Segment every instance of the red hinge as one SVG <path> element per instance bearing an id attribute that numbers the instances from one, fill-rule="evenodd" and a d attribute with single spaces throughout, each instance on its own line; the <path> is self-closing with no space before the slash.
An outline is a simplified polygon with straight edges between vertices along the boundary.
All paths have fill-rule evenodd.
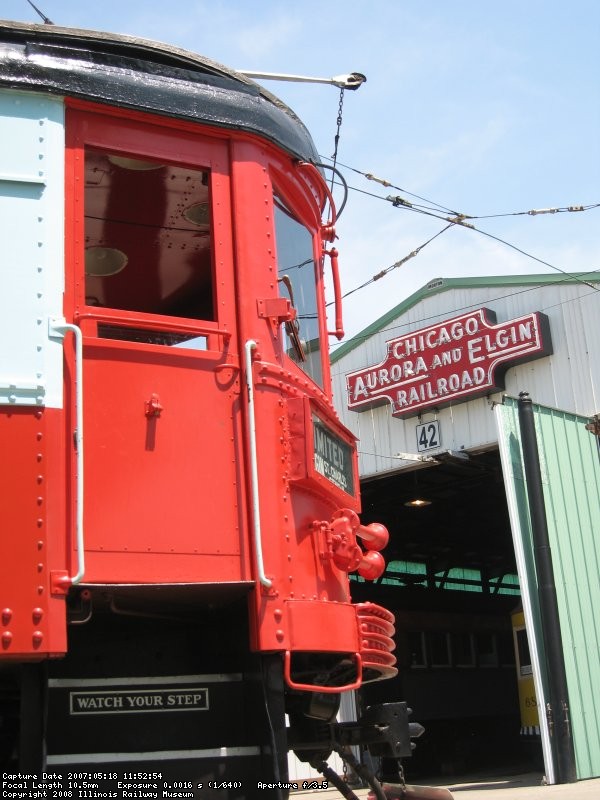
<path id="1" fill-rule="evenodd" d="M 59 595 L 63 596 L 66 595 L 71 585 L 71 579 L 68 572 L 65 570 L 50 570 L 50 590 L 52 595 Z"/>
<path id="2" fill-rule="evenodd" d="M 257 301 L 258 317 L 265 319 L 273 319 L 279 323 L 293 321 L 296 317 L 296 309 L 292 307 L 290 300 L 283 297 L 274 297 L 276 298 L 259 299 Z"/>
<path id="3" fill-rule="evenodd" d="M 145 401 L 145 413 L 146 417 L 151 418 L 160 417 L 163 410 L 163 407 L 160 402 L 159 396 L 155 392 L 151 396 L 150 400 Z"/>

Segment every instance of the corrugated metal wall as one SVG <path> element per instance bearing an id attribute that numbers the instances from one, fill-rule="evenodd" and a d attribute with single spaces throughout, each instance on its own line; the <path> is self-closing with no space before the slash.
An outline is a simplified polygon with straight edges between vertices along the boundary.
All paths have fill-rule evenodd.
<path id="1" fill-rule="evenodd" d="M 341 347 L 339 357 L 334 350 L 332 374 L 335 403 L 343 422 L 360 440 L 360 473 L 362 478 L 413 466 L 394 457 L 398 452 L 417 453 L 416 428 L 420 421 L 418 417 L 400 419 L 392 417 L 390 405 L 386 405 L 359 413 L 347 409 L 346 374 L 379 363 L 385 359 L 386 341 L 476 308 L 486 307 L 495 312 L 499 323 L 513 319 L 533 311 L 543 311 L 549 318 L 554 352 L 552 356 L 507 369 L 506 394 L 516 396 L 525 387 L 538 402 L 550 407 L 566 409 L 575 413 L 590 415 L 600 411 L 600 346 L 600 291 L 582 281 L 571 281 L 555 276 L 540 275 L 509 279 L 489 279 L 486 285 L 482 279 L 450 279 L 432 290 L 422 289 L 360 335 Z M 502 392 L 439 410 L 424 411 L 422 422 L 439 419 L 441 431 L 441 450 L 482 449 L 495 444 L 497 436 L 492 407 L 502 400 Z"/>
<path id="2" fill-rule="evenodd" d="M 300 761 L 291 750 L 288 755 L 289 782 L 297 782 L 300 790 L 304 781 L 311 783 L 316 780 L 319 784 L 324 780 L 323 775 L 313 768 L 309 763 Z M 348 722 L 357 720 L 356 703 L 356 695 L 354 691 L 341 693 L 340 708 L 337 717 L 337 722 Z M 345 774 L 344 763 L 338 753 L 333 752 L 327 760 L 328 765 L 340 776 Z M 359 752 L 357 748 L 353 748 L 355 757 L 359 758 Z"/>
<path id="3" fill-rule="evenodd" d="M 585 429 L 588 418 L 542 406 L 534 406 L 534 413 L 548 526 L 555 578 L 567 678 L 578 778 L 582 779 L 600 776 L 600 455 L 598 440 Z M 515 458 L 515 445 L 520 446 L 517 402 L 508 398 L 501 412 L 506 419 L 500 427 L 506 437 L 499 444 Z M 531 532 L 521 514 L 521 534 L 527 562 L 533 563 Z M 505 474 L 505 480 L 519 481 L 519 470 L 515 469 L 512 475 Z M 533 597 L 534 617 L 537 598 Z"/>

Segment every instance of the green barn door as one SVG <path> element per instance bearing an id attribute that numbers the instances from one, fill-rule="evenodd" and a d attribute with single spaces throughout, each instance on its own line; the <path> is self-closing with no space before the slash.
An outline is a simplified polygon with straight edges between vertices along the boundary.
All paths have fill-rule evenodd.
<path id="1" fill-rule="evenodd" d="M 550 544 L 551 548 L 563 644 L 578 780 L 600 776 L 600 672 L 600 453 L 597 438 L 586 429 L 589 418 L 541 406 L 534 406 L 534 415 Z M 506 397 L 504 405 L 495 407 L 500 449 L 522 592 L 531 645 L 537 656 L 536 688 L 540 705 L 546 695 L 547 677 L 545 673 L 531 530 L 521 450 L 517 401 Z M 540 713 L 547 777 L 553 782 L 553 772 L 544 715 Z"/>

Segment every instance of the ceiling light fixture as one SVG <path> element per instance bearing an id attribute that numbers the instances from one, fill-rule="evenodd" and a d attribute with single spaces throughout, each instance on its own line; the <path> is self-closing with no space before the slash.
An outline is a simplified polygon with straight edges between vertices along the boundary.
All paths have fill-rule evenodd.
<path id="1" fill-rule="evenodd" d="M 431 505 L 432 501 L 421 496 L 421 493 L 419 488 L 418 473 L 419 469 L 414 469 L 414 497 L 404 503 L 405 506 L 411 508 L 422 508 Z"/>
<path id="2" fill-rule="evenodd" d="M 134 171 L 147 171 L 161 169 L 164 165 L 160 163 L 133 158 L 113 155 L 109 155 L 108 159 L 110 163 L 121 168 Z"/>
<path id="3" fill-rule="evenodd" d="M 116 248 L 97 246 L 93 246 L 86 249 L 85 254 L 85 272 L 87 276 L 101 277 L 105 277 L 114 275 L 122 271 L 128 262 L 128 257 L 124 252 Z"/>
<path id="4" fill-rule="evenodd" d="M 199 202 L 188 207 L 183 213 L 184 218 L 188 221 L 197 226 L 208 226 L 210 222 L 210 207 L 208 202 Z"/>
<path id="5" fill-rule="evenodd" d="M 422 498 L 416 498 L 411 500 L 404 503 L 405 506 L 415 508 L 419 508 L 431 505 L 432 501 Z"/>

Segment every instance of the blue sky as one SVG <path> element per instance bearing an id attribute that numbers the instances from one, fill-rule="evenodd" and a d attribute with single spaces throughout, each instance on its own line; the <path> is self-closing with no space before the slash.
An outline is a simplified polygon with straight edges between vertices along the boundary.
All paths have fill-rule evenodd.
<path id="1" fill-rule="evenodd" d="M 350 170 L 343 171 L 353 191 L 337 227 L 344 292 L 349 291 L 407 255 L 445 227 L 444 222 L 380 200 L 391 194 L 432 208 L 435 203 L 461 213 L 480 216 L 600 203 L 600 4 L 595 0 L 457 0 L 453 3 L 430 0 L 313 1 L 243 0 L 168 0 L 106 0 L 94 5 L 75 0 L 36 0 L 36 5 L 57 24 L 125 33 L 168 42 L 208 56 L 234 68 L 322 76 L 362 71 L 368 80 L 358 91 L 345 93 L 338 162 L 385 179 L 401 189 L 383 187 Z M 348 296 L 345 308 L 347 333 L 355 333 L 433 278 L 547 272 L 553 270 L 488 237 L 456 225 L 426 246 L 419 255 L 377 282 Z M 473 221 L 479 228 L 567 272 L 600 270 L 600 207 L 583 212 L 497 217 Z M 322 157 L 333 154 L 339 93 L 334 87 L 270 82 L 264 84 L 292 107 L 309 126 Z M 1 17 L 33 22 L 39 19 L 26 0 L 1 0 Z"/>

